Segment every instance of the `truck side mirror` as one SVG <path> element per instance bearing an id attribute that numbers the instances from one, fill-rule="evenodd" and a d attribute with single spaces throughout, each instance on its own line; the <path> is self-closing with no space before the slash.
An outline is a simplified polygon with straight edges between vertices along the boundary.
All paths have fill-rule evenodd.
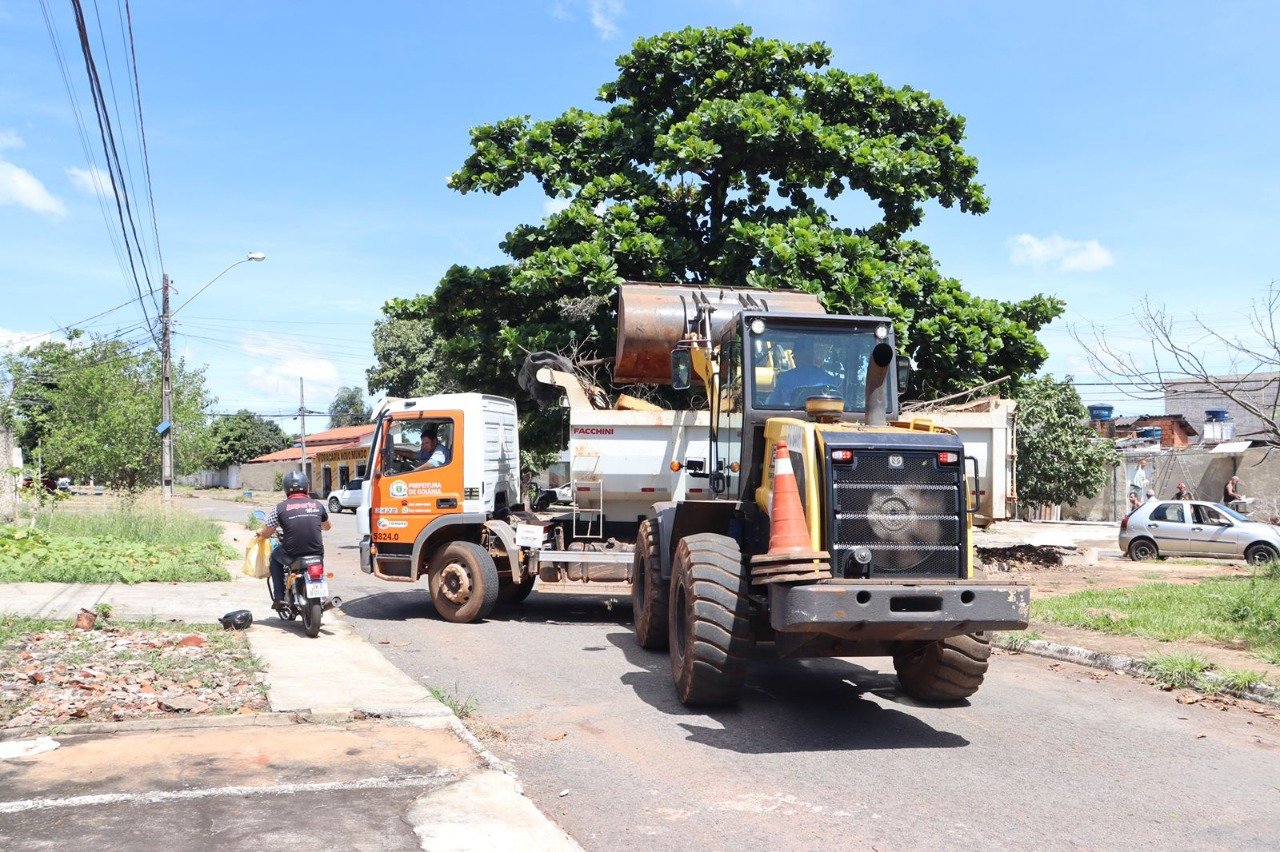
<path id="1" fill-rule="evenodd" d="M 912 365 L 910 356 L 900 353 L 896 355 L 897 383 L 898 392 L 902 393 L 908 384 L 912 370 Z"/>
<path id="2" fill-rule="evenodd" d="M 678 390 L 688 389 L 691 385 L 692 365 L 691 351 L 684 349 L 678 349 L 671 352 L 671 381 L 672 387 Z"/>

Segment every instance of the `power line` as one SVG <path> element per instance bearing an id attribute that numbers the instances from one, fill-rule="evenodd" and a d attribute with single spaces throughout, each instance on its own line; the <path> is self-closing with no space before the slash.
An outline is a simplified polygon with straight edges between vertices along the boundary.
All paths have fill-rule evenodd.
<path id="1" fill-rule="evenodd" d="M 163 270 L 164 266 L 160 242 L 149 159 L 149 152 L 143 116 L 135 43 L 133 33 L 131 10 L 128 0 L 124 1 L 128 30 L 130 64 L 132 68 L 138 130 L 141 145 L 146 189 L 159 268 Z"/>
<path id="2" fill-rule="evenodd" d="M 96 114 L 104 155 L 114 191 L 117 216 L 121 229 L 134 285 L 146 320 L 151 323 L 142 292 L 142 282 L 145 278 L 148 293 L 154 298 L 154 289 L 137 229 L 126 185 L 126 179 L 99 74 L 92 50 L 81 0 L 71 0 L 84 61 Z M 138 265 L 142 266 L 142 278 L 138 272 Z M 135 245 L 138 257 L 135 263 Z"/>

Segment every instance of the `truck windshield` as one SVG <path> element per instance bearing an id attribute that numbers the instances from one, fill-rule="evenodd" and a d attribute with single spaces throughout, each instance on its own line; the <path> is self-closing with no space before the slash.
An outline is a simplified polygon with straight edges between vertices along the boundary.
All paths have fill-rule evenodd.
<path id="1" fill-rule="evenodd" d="M 748 334 L 749 361 L 753 368 L 750 375 L 753 408 L 757 409 L 802 410 L 807 398 L 824 395 L 842 397 L 846 412 L 861 412 L 865 404 L 865 377 L 871 351 L 877 342 L 873 326 L 860 328 L 848 325 L 821 327 L 820 326 L 753 321 Z"/>

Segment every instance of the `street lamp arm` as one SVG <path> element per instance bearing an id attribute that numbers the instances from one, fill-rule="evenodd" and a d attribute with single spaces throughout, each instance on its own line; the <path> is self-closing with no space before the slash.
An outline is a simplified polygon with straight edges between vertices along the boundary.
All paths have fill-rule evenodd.
<path id="1" fill-rule="evenodd" d="M 262 252 L 255 251 L 249 253 L 246 257 L 232 263 L 225 268 L 204 285 L 185 301 L 170 313 L 170 317 L 181 310 L 220 278 L 233 268 L 243 263 L 252 261 L 257 262 L 261 262 L 265 260 L 266 255 Z"/>

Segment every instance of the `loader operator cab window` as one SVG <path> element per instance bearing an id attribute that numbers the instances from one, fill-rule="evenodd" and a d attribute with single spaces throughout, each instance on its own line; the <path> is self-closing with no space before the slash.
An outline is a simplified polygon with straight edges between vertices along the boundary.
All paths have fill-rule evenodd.
<path id="1" fill-rule="evenodd" d="M 454 445 L 454 422 L 450 419 L 418 419 L 394 421 L 389 425 L 393 452 L 385 454 L 383 469 L 384 475 L 394 475 L 442 467 L 452 463 L 452 449 Z"/>
<path id="2" fill-rule="evenodd" d="M 877 341 L 872 328 L 798 326 L 754 320 L 748 332 L 750 339 L 749 349 L 753 370 L 752 404 L 755 409 L 793 411 L 802 410 L 807 398 L 826 395 L 842 397 L 846 412 L 862 412 L 865 398 L 865 376 L 871 352 Z"/>

